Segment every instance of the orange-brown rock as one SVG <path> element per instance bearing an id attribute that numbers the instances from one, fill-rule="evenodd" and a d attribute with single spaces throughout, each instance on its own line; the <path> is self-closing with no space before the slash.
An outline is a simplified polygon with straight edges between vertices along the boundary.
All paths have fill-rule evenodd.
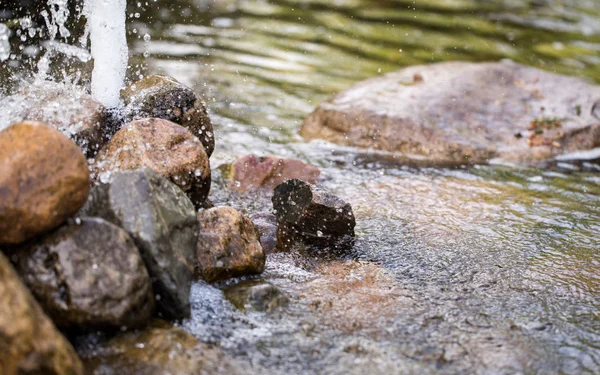
<path id="1" fill-rule="evenodd" d="M 207 281 L 213 281 L 251 274 L 261 273 L 264 269 L 265 261 L 265 254 L 260 243 L 260 235 L 251 220 L 231 207 L 216 207 L 198 212 L 198 218 L 200 227 L 196 251 L 197 265 L 197 275 Z"/>
<path id="2" fill-rule="evenodd" d="M 214 149 L 215 142 L 212 124 L 209 117 L 203 100 L 192 90 L 171 77 L 159 75 L 151 75 L 136 82 L 121 91 L 121 95 L 126 105 L 126 117 L 130 119 L 153 118 L 160 118 L 172 121 L 189 129 L 192 134 L 200 139 L 209 158 Z"/>
<path id="3" fill-rule="evenodd" d="M 202 143 L 185 128 L 170 121 L 162 119 L 147 118 L 131 122 L 119 130 L 97 156 L 94 168 L 98 178 L 104 182 L 110 181 L 111 172 L 119 171 L 134 170 L 146 167 L 169 179 L 189 195 L 194 204 L 201 204 L 206 199 L 210 188 L 211 174 L 209 160 Z"/>
<path id="4" fill-rule="evenodd" d="M 296 159 L 284 158 L 272 156 L 259 157 L 255 155 L 247 155 L 234 162 L 231 167 L 231 178 L 236 189 L 241 190 L 263 187 L 271 189 L 283 182 L 292 179 L 299 179 L 312 184 L 316 183 L 320 175 L 319 169 L 313 166 Z"/>
<path id="5" fill-rule="evenodd" d="M 0 253 L 0 374 L 5 375 L 31 374 L 66 375 L 76 375 L 83 374 L 82 364 L 70 343 L 60 334 L 48 317 L 46 317 L 33 297 L 21 281 L 7 259 Z"/>
<path id="6" fill-rule="evenodd" d="M 11 126 L 0 132 L 0 243 L 16 244 L 57 227 L 69 217 L 75 214 L 86 201 L 89 189 L 89 172 L 86 159 L 77 145 L 60 132 L 42 123 L 25 121 Z"/>

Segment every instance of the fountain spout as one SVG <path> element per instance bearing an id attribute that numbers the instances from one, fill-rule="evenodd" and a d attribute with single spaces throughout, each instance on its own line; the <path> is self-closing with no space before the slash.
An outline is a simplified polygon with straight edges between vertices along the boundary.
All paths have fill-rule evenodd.
<path id="1" fill-rule="evenodd" d="M 120 103 L 120 90 L 123 86 L 128 60 L 128 50 L 126 38 L 126 0 L 85 0 L 85 13 L 89 27 L 91 47 L 91 55 L 94 60 L 94 64 L 91 87 L 92 95 L 103 104 L 108 107 L 117 107 Z"/>

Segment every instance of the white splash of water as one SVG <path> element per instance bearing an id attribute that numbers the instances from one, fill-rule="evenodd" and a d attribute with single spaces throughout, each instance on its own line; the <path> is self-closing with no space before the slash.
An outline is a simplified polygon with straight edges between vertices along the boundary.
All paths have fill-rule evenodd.
<path id="1" fill-rule="evenodd" d="M 107 107 L 115 107 L 120 105 L 120 90 L 123 86 L 128 60 L 128 51 L 126 39 L 126 0 L 85 0 L 84 13 L 88 21 L 91 46 L 91 55 L 94 60 L 91 88 L 93 96 Z"/>
<path id="2" fill-rule="evenodd" d="M 66 38 L 71 35 L 65 24 L 68 20 L 69 15 L 68 4 L 68 0 L 48 0 L 48 4 L 50 9 L 50 16 L 46 10 L 40 12 L 45 21 L 50 35 L 50 39 L 54 40 L 59 33 L 61 37 Z"/>
<path id="3" fill-rule="evenodd" d="M 4 61 L 8 59 L 10 56 L 9 29 L 5 24 L 1 23 L 0 24 L 0 61 Z"/>

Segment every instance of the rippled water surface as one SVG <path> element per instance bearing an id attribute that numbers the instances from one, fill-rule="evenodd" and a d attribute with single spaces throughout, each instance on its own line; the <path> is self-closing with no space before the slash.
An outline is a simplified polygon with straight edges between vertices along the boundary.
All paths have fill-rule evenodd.
<path id="1" fill-rule="evenodd" d="M 594 166 L 549 171 L 501 166 L 451 170 L 409 168 L 371 154 L 317 142 L 305 143 L 295 134 L 304 117 L 322 100 L 360 80 L 409 65 L 449 60 L 485 61 L 507 58 L 556 72 L 581 76 L 600 83 L 600 3 L 593 1 L 496 1 L 440 0 L 416 1 L 199 1 L 189 4 L 158 1 L 132 25 L 138 34 L 136 53 L 148 55 L 148 71 L 170 74 L 201 91 L 210 104 L 218 135 L 218 149 L 213 160 L 214 166 L 251 152 L 298 157 L 322 168 L 325 186 L 352 203 L 358 222 L 358 242 L 349 258 L 383 266 L 391 276 L 393 295 L 368 286 L 365 293 L 384 293 L 376 300 L 356 298 L 365 319 L 355 316 L 352 308 L 339 301 L 343 313 L 312 311 L 303 290 L 312 289 L 334 295 L 350 291 L 321 288 L 335 282 L 288 256 L 271 256 L 265 278 L 296 298 L 286 315 L 277 317 L 236 313 L 235 324 L 222 323 L 221 315 L 206 314 L 206 307 L 224 303 L 216 311 L 233 311 L 216 289 L 198 284 L 195 288 L 196 311 L 189 328 L 205 340 L 217 342 L 275 371 L 294 371 L 340 373 L 390 372 L 575 373 L 600 373 L 600 175 Z M 216 186 L 212 196 L 217 203 L 231 202 L 250 213 L 269 211 L 268 197 L 234 196 Z M 361 321 L 360 328 L 345 330 L 343 324 L 327 322 L 327 316 Z M 317 332 L 307 333 L 303 324 L 314 324 Z M 207 328 L 219 321 L 219 333 Z M 361 348 L 358 355 L 347 348 Z"/>
<path id="2" fill-rule="evenodd" d="M 594 165 L 566 166 L 548 170 L 502 166 L 485 166 L 462 169 L 419 169 L 395 164 L 393 158 L 319 142 L 305 143 L 296 133 L 302 121 L 320 101 L 358 81 L 409 65 L 451 60 L 487 61 L 507 58 L 547 70 L 584 77 L 600 83 L 600 3 L 596 0 L 426 0 L 410 1 L 374 0 L 174 1 L 160 0 L 138 7 L 131 3 L 130 38 L 136 55 L 132 62 L 131 77 L 148 72 L 170 74 L 203 94 L 209 104 L 217 135 L 217 149 L 211 161 L 218 179 L 217 167 L 247 153 L 275 154 L 300 158 L 321 168 L 325 187 L 352 203 L 357 220 L 358 239 L 341 272 L 337 266 L 299 258 L 292 254 L 276 254 L 269 258 L 264 278 L 291 296 L 291 305 L 277 314 L 240 312 L 224 299 L 221 289 L 198 283 L 193 290 L 194 316 L 185 326 L 204 341 L 215 343 L 274 373 L 548 373 L 600 373 L 600 169 Z M 216 183 L 211 198 L 218 204 L 231 204 L 251 214 L 270 211 L 270 199 L 264 195 L 235 195 Z M 331 309 L 312 305 L 330 298 Z"/>

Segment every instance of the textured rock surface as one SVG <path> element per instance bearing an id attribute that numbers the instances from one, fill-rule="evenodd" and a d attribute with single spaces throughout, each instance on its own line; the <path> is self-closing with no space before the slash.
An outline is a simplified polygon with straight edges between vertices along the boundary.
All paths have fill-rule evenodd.
<path id="1" fill-rule="evenodd" d="M 474 63 L 454 62 L 411 67 L 362 82 L 340 93 L 330 100 L 320 105 L 304 122 L 300 134 L 307 139 L 324 139 L 338 144 L 400 152 L 411 155 L 426 163 L 453 165 L 475 163 L 486 163 L 494 157 L 516 162 L 526 162 L 544 159 L 566 152 L 589 149 L 600 145 L 600 116 L 594 114 L 594 105 L 600 98 L 600 88 L 577 78 L 558 75 L 506 61 L 498 63 Z"/>
<path id="2" fill-rule="evenodd" d="M 155 320 L 150 326 L 141 331 L 122 334 L 101 345 L 98 349 L 80 351 L 86 368 L 86 373 L 94 375 L 117 374 L 153 375 L 160 374 L 184 375 L 217 374 L 246 374 L 255 372 L 250 370 L 249 364 L 243 363 L 227 356 L 220 350 L 201 343 L 195 338 L 179 328 L 174 327 L 163 321 Z"/>
<path id="3" fill-rule="evenodd" d="M 198 220 L 200 224 L 200 228 L 196 250 L 197 268 L 198 276 L 209 282 L 243 275 L 260 273 L 264 270 L 265 260 L 265 254 L 259 242 L 260 236 L 254 224 L 246 217 L 231 207 L 216 207 L 198 212 Z"/>
<path id="4" fill-rule="evenodd" d="M 95 329 L 108 328 L 137 327 L 147 323 L 154 310 L 154 300 L 149 276 L 139 252 L 130 236 L 122 229 L 104 220 L 97 218 L 85 218 L 78 220 L 81 224 L 71 223 L 20 250 L 17 258 L 16 267 L 23 280 L 52 319 L 61 328 Z"/>
<path id="5" fill-rule="evenodd" d="M 23 374 L 74 375 L 84 374 L 80 360 L 70 344 L 58 331 L 48 317 L 46 317 L 33 297 L 21 281 L 7 259 L 0 253 L 0 373 L 4 375 Z"/>
<path id="6" fill-rule="evenodd" d="M 169 179 L 190 195 L 195 204 L 201 204 L 206 198 L 209 192 L 211 179 L 211 173 L 208 157 L 201 142 L 187 130 L 181 126 L 167 120 L 159 119 L 142 119 L 130 123 L 119 130 L 97 156 L 94 168 L 101 182 L 110 181 L 110 176 L 113 172 L 139 169 L 145 167 L 149 168 Z"/>
<path id="7" fill-rule="evenodd" d="M 291 236 L 297 235 L 306 241 L 315 243 L 331 241 L 354 236 L 355 219 L 350 204 L 333 195 L 316 190 L 308 184 L 299 180 L 290 180 L 279 185 L 275 190 L 272 199 L 274 209 L 278 222 L 278 228 Z"/>
<path id="8" fill-rule="evenodd" d="M 134 240 L 145 262 L 152 279 L 158 307 L 165 317 L 179 319 L 188 317 L 190 313 L 189 292 L 194 276 L 194 257 L 196 246 L 198 226 L 195 209 L 187 196 L 176 186 L 149 169 L 115 173 L 110 184 L 100 184 L 94 187 L 86 204 L 81 213 L 90 216 L 99 216 L 125 229 Z"/>
<path id="9" fill-rule="evenodd" d="M 121 91 L 121 95 L 127 106 L 126 109 L 127 115 L 130 119 L 153 118 L 160 118 L 169 120 L 188 128 L 192 134 L 200 139 L 209 157 L 212 153 L 215 145 L 213 128 L 204 103 L 192 90 L 171 77 L 152 75 L 134 83 Z"/>
<path id="10" fill-rule="evenodd" d="M 260 242 L 265 254 L 269 254 L 276 251 L 277 247 L 277 219 L 275 215 L 269 214 L 256 214 L 251 217 L 252 221 L 255 225 L 259 233 L 260 237 Z"/>
<path id="11" fill-rule="evenodd" d="M 261 311 L 270 312 L 287 305 L 290 299 L 272 284 L 261 280 L 248 280 L 228 287 L 223 290 L 226 297 L 233 305 L 242 310 Z"/>
<path id="12" fill-rule="evenodd" d="M 319 169 L 296 159 L 282 158 L 275 156 L 271 156 L 259 157 L 255 155 L 249 155 L 241 158 L 232 164 L 231 169 L 231 178 L 236 189 L 241 190 L 263 187 L 272 189 L 284 181 L 291 179 L 299 179 L 314 184 L 316 183 L 320 175 Z"/>
<path id="13" fill-rule="evenodd" d="M 70 140 L 58 131 L 42 123 L 30 122 L 22 122 L 11 126 L 0 132 L 0 243 L 16 244 L 57 227 L 78 210 L 85 203 L 89 189 L 89 173 L 86 160 L 80 149 Z"/>
<path id="14" fill-rule="evenodd" d="M 5 112 L 0 118 L 0 129 L 14 123 L 26 120 L 43 122 L 59 130 L 73 140 L 83 151 L 87 156 L 93 156 L 107 140 L 105 131 L 108 119 L 108 113 L 104 106 L 88 94 L 76 87 L 70 85 L 45 81 L 27 86 L 14 95 L 0 100 L 0 107 L 5 108 Z"/>

